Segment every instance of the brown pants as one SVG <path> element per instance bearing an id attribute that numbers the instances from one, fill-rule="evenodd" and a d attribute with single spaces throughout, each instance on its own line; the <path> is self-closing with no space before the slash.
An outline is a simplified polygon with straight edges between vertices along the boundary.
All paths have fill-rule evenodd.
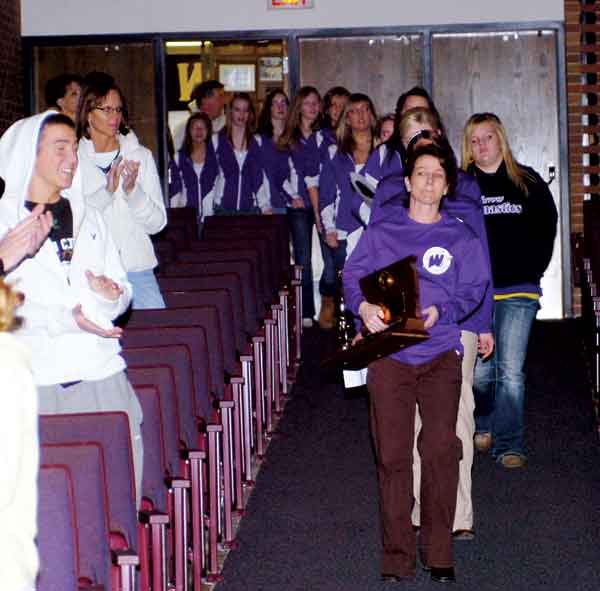
<path id="1" fill-rule="evenodd" d="M 379 487 L 383 545 L 382 573 L 411 577 L 415 573 L 416 557 L 416 539 L 411 520 L 413 501 L 413 478 L 412 473 L 415 408 L 418 403 L 423 425 L 417 443 L 422 465 L 421 490 L 421 560 L 428 566 L 444 567 L 453 566 L 452 543 L 452 530 L 456 501 L 461 444 L 456 435 L 456 424 L 461 384 L 461 357 L 454 351 L 448 351 L 430 362 L 415 366 L 404 364 L 387 357 L 369 365 L 367 384 L 370 394 L 371 427 L 375 445 Z"/>

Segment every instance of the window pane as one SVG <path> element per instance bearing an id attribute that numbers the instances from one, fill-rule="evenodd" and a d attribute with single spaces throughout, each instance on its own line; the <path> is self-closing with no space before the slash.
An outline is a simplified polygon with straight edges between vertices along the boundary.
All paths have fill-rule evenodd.
<path id="1" fill-rule="evenodd" d="M 300 40 L 301 85 L 315 85 L 322 94 L 334 85 L 343 85 L 352 92 L 363 92 L 371 97 L 379 114 L 394 110 L 398 95 L 416 84 L 422 84 L 422 35 L 407 35 L 367 37 L 308 38 Z"/>

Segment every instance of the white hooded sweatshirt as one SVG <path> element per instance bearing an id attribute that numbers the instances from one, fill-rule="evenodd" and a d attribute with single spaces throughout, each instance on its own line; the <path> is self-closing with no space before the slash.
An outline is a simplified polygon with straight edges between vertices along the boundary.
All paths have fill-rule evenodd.
<path id="1" fill-rule="evenodd" d="M 141 145 L 133 132 L 129 131 L 127 135 L 118 134 L 119 154 L 124 159 L 140 162 L 137 180 L 134 188 L 129 195 L 125 194 L 120 180 L 114 195 L 106 190 L 107 177 L 96 165 L 94 145 L 91 140 L 84 138 L 80 139 L 78 153 L 80 170 L 83 180 L 83 193 L 87 203 L 101 211 L 113 236 L 126 271 L 135 272 L 150 270 L 158 264 L 149 235 L 155 234 L 165 227 L 167 218 L 160 180 L 152 154 L 148 149 Z"/>
<path id="2" fill-rule="evenodd" d="M 2 424 L 0 428 L 0 522 L 2 526 L 0 532 L 0 587 L 4 590 L 15 590 L 34 589 L 38 568 L 38 555 L 34 540 L 36 535 L 37 481 L 39 454 L 37 424 L 37 394 L 31 374 L 28 351 L 10 334 L 0 332 L 0 374 L 2 414 Z"/>
<path id="3" fill-rule="evenodd" d="M 25 259 L 5 280 L 25 295 L 25 301 L 19 312 L 24 324 L 13 334 L 32 351 L 32 367 L 36 385 L 50 385 L 81 380 L 101 380 L 125 369 L 125 362 L 119 354 L 120 346 L 117 339 L 100 337 L 80 329 L 76 324 L 72 311 L 80 303 L 86 317 L 104 327 L 112 326 L 112 321 L 126 310 L 131 300 L 132 291 L 115 245 L 101 214 L 93 208 L 85 208 L 81 185 L 81 168 L 77 169 L 71 188 L 61 193 L 69 200 L 73 216 L 74 248 L 67 276 L 50 240 L 46 240 L 34 257 Z M 0 139 L 0 174 L 6 181 L 5 195 L 0 200 L 0 238 L 30 213 L 23 204 L 28 196 L 28 188 L 36 156 L 39 130 L 44 118 L 56 113 L 48 112 L 18 121 Z M 107 300 L 90 289 L 85 274 L 87 269 L 96 275 L 107 275 L 124 289 L 122 295 L 115 302 Z"/>

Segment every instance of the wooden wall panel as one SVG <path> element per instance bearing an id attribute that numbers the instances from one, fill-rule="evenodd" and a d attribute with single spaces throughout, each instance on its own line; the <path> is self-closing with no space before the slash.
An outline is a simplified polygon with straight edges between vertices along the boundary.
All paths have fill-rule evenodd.
<path id="1" fill-rule="evenodd" d="M 434 99 L 446 125 L 454 147 L 458 150 L 465 122 L 474 112 L 489 111 L 498 114 L 507 129 L 513 151 L 518 160 L 533 167 L 545 177 L 549 163 L 557 164 L 558 130 L 556 54 L 556 37 L 554 33 L 519 32 L 518 34 L 478 34 L 433 36 L 433 61 Z"/>
<path id="2" fill-rule="evenodd" d="M 375 105 L 379 115 L 394 110 L 399 95 L 416 84 L 422 84 L 422 67 L 421 62 L 422 40 L 420 35 L 401 35 L 397 36 L 363 37 L 313 38 L 300 39 L 301 85 L 315 85 L 323 95 L 333 85 L 343 85 L 353 92 L 362 92 L 370 96 Z"/>
<path id="3" fill-rule="evenodd" d="M 557 176 L 550 188 L 560 212 L 560 179 L 558 141 L 558 118 L 556 52 L 556 33 L 552 31 L 520 31 L 516 33 L 478 33 L 433 35 L 433 93 L 435 102 L 441 114 L 456 152 L 460 156 L 460 143 L 465 122 L 474 112 L 491 111 L 498 115 L 506 127 L 513 152 L 517 160 L 532 167 L 547 180 L 549 165 L 556 166 Z M 559 230 L 552 260 L 542 282 L 544 293 L 540 318 L 559 318 L 563 317 L 562 288 L 562 247 Z"/>
<path id="4" fill-rule="evenodd" d="M 21 25 L 20 2 L 16 0 L 0 0 L 0 13 L 2 17 L 0 24 L 0 134 L 4 132 L 14 121 L 23 116 L 23 64 L 21 48 Z"/>
<path id="5" fill-rule="evenodd" d="M 157 157 L 157 141 L 153 46 L 149 43 L 134 44 L 73 46 L 57 47 L 37 47 L 34 54 L 36 95 L 38 99 L 37 111 L 45 109 L 44 96 L 44 87 L 47 80 L 64 72 L 72 72 L 84 75 L 91 71 L 104 71 L 114 76 L 127 100 L 129 111 L 129 123 L 143 145 L 152 150 L 155 158 Z"/>

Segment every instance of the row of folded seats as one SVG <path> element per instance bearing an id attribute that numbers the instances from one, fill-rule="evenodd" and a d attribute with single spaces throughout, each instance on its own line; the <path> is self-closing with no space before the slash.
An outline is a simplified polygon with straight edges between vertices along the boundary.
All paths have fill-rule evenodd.
<path id="1" fill-rule="evenodd" d="M 585 349 L 590 371 L 597 428 L 600 435 L 600 243 L 597 238 L 600 234 L 600 199 L 594 198 L 584 201 L 584 230 L 583 237 L 579 238 L 575 251 L 577 260 L 576 268 L 580 270 L 579 275 L 582 297 L 582 312 Z"/>
<path id="2" fill-rule="evenodd" d="M 208 217 L 199 241 L 194 209 L 170 209 L 168 228 L 156 239 L 159 283 L 168 308 L 161 310 L 135 310 L 124 319 L 123 353 L 130 381 L 145 413 L 142 428 L 144 459 L 141 495 L 136 489 L 127 414 L 116 412 L 40 416 L 41 462 L 39 492 L 40 591 L 62 591 L 79 588 L 132 591 L 200 590 L 202 583 L 220 579 L 220 551 L 235 544 L 235 518 L 243 513 L 248 492 L 299 366 L 302 311 L 300 269 L 290 265 L 288 231 L 285 216 Z"/>

